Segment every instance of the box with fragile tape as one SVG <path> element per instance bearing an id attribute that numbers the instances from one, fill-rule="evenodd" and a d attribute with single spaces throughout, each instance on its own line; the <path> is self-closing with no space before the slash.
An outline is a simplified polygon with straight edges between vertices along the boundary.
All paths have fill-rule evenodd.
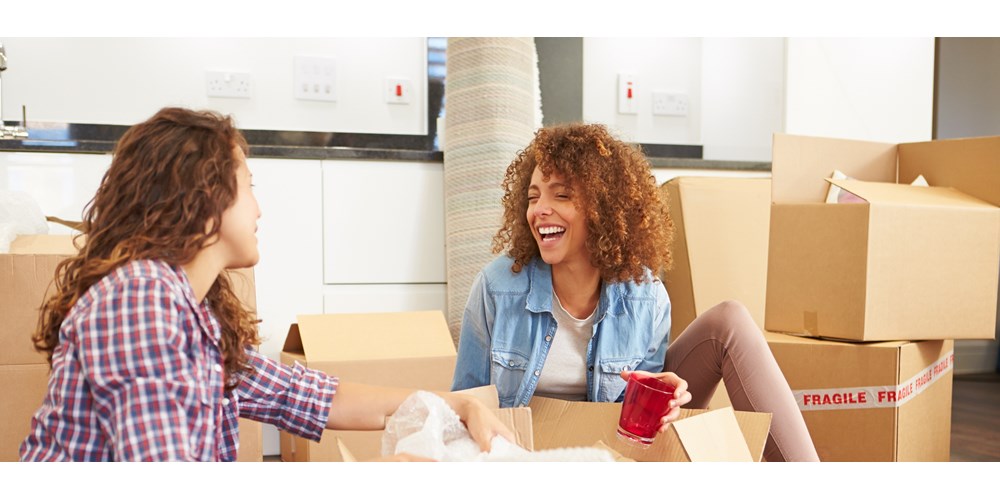
<path id="1" fill-rule="evenodd" d="M 951 405 L 954 358 L 952 340 L 905 341 L 858 343 L 822 340 L 769 332 L 765 333 L 769 346 L 795 395 L 821 460 L 826 461 L 948 461 L 950 457 Z"/>

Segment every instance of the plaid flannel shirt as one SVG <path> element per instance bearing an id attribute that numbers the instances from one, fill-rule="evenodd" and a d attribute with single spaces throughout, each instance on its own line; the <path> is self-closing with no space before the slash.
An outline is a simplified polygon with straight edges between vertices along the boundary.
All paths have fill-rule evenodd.
<path id="1" fill-rule="evenodd" d="M 31 432 L 19 448 L 22 461 L 235 461 L 238 447 L 238 417 L 265 422 L 306 438 L 320 440 L 339 381 L 316 370 L 280 364 L 248 348 L 249 363 L 255 371 L 243 377 L 235 391 L 224 391 L 224 376 L 219 346 L 221 329 L 206 300 L 198 304 L 184 270 L 159 261 L 143 260 L 125 264 L 98 282 L 79 299 L 61 325 L 59 345 L 55 351 L 46 397 L 31 421 Z"/>

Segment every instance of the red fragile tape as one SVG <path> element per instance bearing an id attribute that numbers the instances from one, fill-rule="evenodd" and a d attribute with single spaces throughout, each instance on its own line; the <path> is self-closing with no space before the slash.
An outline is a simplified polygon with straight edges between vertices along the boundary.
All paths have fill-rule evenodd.
<path id="1" fill-rule="evenodd" d="M 893 408 L 900 407 L 925 390 L 944 375 L 952 370 L 954 363 L 954 351 L 950 351 L 942 357 L 906 381 L 896 386 L 878 386 L 843 388 L 797 390 L 793 391 L 801 411 L 806 411 L 883 408 Z"/>

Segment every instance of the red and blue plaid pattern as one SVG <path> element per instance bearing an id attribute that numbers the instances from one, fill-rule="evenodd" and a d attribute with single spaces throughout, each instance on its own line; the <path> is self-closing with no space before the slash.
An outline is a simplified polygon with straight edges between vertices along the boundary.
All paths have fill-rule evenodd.
<path id="1" fill-rule="evenodd" d="M 289 368 L 247 348 L 253 373 L 243 377 L 235 391 L 225 392 L 220 343 L 220 327 L 206 300 L 198 304 L 184 271 L 159 261 L 144 260 L 127 263 L 94 285 L 78 300 L 62 324 L 45 400 L 32 419 L 30 434 L 21 445 L 20 456 L 23 461 L 235 461 L 238 445 L 238 417 L 265 422 L 312 440 L 320 440 L 339 380 L 297 364 Z"/>

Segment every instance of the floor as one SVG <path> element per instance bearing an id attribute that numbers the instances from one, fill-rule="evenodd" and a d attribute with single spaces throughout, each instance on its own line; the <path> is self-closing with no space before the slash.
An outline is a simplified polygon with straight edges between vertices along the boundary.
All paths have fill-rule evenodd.
<path id="1" fill-rule="evenodd" d="M 956 375 L 954 379 L 953 396 L 951 462 L 965 462 L 1000 461 L 1000 372 L 987 374 Z"/>

